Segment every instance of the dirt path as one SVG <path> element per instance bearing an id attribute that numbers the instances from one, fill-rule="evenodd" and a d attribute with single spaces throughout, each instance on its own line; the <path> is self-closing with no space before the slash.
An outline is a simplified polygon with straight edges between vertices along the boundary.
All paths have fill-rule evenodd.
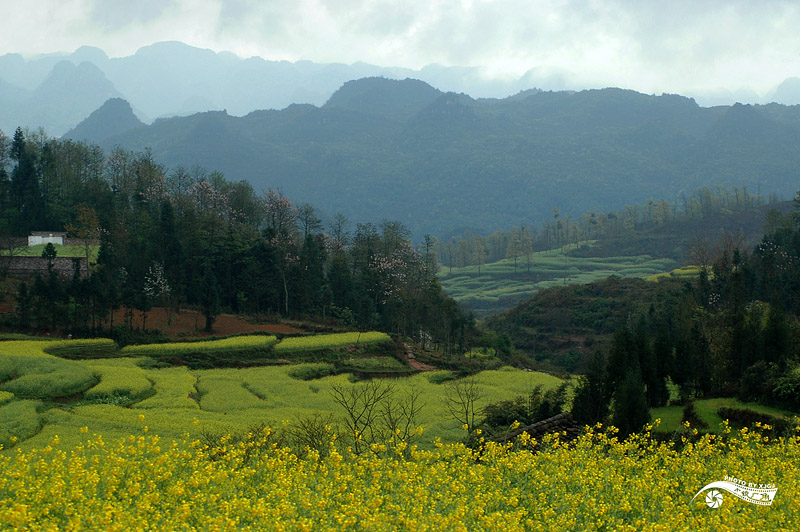
<path id="1" fill-rule="evenodd" d="M 404 343 L 405 352 L 408 360 L 409 365 L 413 368 L 422 371 L 429 371 L 436 370 L 439 368 L 417 361 L 412 348 L 408 344 Z"/>

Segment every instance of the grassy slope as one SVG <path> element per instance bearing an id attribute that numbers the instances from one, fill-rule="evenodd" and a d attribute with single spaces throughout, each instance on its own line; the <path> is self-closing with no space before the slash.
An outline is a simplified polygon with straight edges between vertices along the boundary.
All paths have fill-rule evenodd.
<path id="1" fill-rule="evenodd" d="M 523 299 L 530 297 L 540 289 L 569 284 L 583 284 L 604 279 L 612 275 L 623 277 L 646 277 L 670 271 L 680 266 L 680 262 L 667 258 L 658 258 L 648 255 L 596 257 L 577 257 L 565 255 L 559 249 L 534 253 L 529 272 L 525 257 L 518 258 L 515 273 L 513 258 L 482 266 L 479 274 L 477 266 L 450 269 L 445 267 L 440 268 L 440 281 L 446 293 L 475 312 L 478 318 L 508 309 Z"/>
<path id="2" fill-rule="evenodd" d="M 23 412 L 30 423 L 17 427 L 22 446 L 27 448 L 44 447 L 56 434 L 67 443 L 77 443 L 85 440 L 88 433 L 97 433 L 109 440 L 147 430 L 169 439 L 176 439 L 187 433 L 197 437 L 201 432 L 241 431 L 251 425 L 264 422 L 280 428 L 284 420 L 294 420 L 317 413 L 337 415 L 339 411 L 330 394 L 331 386 L 358 386 L 349 381 L 347 375 L 338 375 L 311 381 L 303 381 L 290 377 L 289 372 L 299 366 L 295 365 L 234 369 L 189 370 L 185 368 L 142 369 L 135 364 L 140 359 L 116 358 L 68 361 L 62 363 L 79 366 L 88 374 L 96 376 L 100 382 L 87 384 L 85 397 L 73 397 L 67 402 L 54 402 L 46 398 L 37 401 L 23 400 L 14 397 L 3 405 L 0 417 L 17 417 L 16 412 Z M 424 406 L 417 422 L 425 428 L 424 440 L 430 444 L 436 436 L 446 442 L 459 440 L 463 435 L 456 422 L 452 421 L 442 400 L 446 385 L 431 383 L 433 372 L 391 381 L 399 395 L 416 389 Z M 547 388 L 558 386 L 562 381 L 549 375 L 506 368 L 501 370 L 481 372 L 476 379 L 485 392 L 477 407 L 526 393 L 539 384 Z M 40 352 L 45 342 L 5 342 L 0 345 L 0 358 L 19 356 L 56 363 L 62 360 Z M 117 401 L 118 397 L 144 398 L 139 402 Z M 22 352 L 14 355 L 14 347 Z M 61 395 L 54 390 L 53 397 Z"/>
<path id="3" fill-rule="evenodd" d="M 190 373 L 197 378 L 195 400 L 174 396 L 171 389 L 161 390 L 141 403 L 125 407 L 107 404 L 91 404 L 69 408 L 54 408 L 42 414 L 44 426 L 41 432 L 23 443 L 26 448 L 43 447 L 57 434 L 65 442 L 81 442 L 87 437 L 80 429 L 88 426 L 88 432 L 102 434 L 107 440 L 140 432 L 146 425 L 150 431 L 167 439 L 180 438 L 185 432 L 197 436 L 203 431 L 241 431 L 251 425 L 263 422 L 279 428 L 285 420 L 291 421 L 318 413 L 339 415 L 339 408 L 332 400 L 330 393 L 332 385 L 353 386 L 344 374 L 311 381 L 301 381 L 287 376 L 292 366 L 274 366 L 257 368 L 200 370 Z M 442 399 L 445 392 L 444 385 L 430 383 L 426 375 L 422 374 L 392 381 L 398 394 L 417 389 L 424 405 L 417 422 L 425 429 L 425 442 L 431 442 L 436 436 L 446 442 L 460 439 L 464 432 L 450 419 Z M 475 378 L 486 392 L 478 406 L 524 394 L 540 384 L 547 388 L 556 387 L 562 381 L 548 375 L 505 368 L 500 370 L 483 372 Z M 145 371 L 156 382 L 162 381 L 157 373 L 165 371 L 174 372 L 174 368 L 161 370 L 155 369 Z M 160 407 L 146 408 L 156 403 Z"/>

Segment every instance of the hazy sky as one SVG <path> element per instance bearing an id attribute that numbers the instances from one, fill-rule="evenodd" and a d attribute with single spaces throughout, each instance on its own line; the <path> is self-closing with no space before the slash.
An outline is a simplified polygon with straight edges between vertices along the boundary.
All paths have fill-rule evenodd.
<path id="1" fill-rule="evenodd" d="M 307 59 L 319 62 L 366 62 L 379 65 L 419 68 L 427 64 L 484 66 L 489 76 L 519 76 L 535 67 L 539 72 L 568 71 L 571 88 L 618 86 L 648 92 L 689 92 L 699 90 L 751 88 L 763 95 L 787 77 L 800 76 L 800 2 L 793 0 L 670 0 L 657 2 L 649 0 L 506 0 L 31 0 L 27 2 L 0 0 L 0 54 L 11 52 L 31 54 L 74 50 L 83 44 L 101 47 L 112 57 L 130 55 L 141 46 L 173 39 L 217 51 L 229 50 L 243 57 L 258 55 L 268 59 Z"/>

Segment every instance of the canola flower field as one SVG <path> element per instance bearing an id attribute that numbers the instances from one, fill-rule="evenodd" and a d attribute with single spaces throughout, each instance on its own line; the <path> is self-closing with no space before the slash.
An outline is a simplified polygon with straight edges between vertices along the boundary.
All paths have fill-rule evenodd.
<path id="1" fill-rule="evenodd" d="M 378 332 L 349 332 L 347 333 L 339 333 L 301 337 L 297 337 L 287 338 L 281 341 L 274 349 L 276 353 L 288 353 L 319 350 L 342 347 L 350 345 L 358 345 L 362 346 L 379 344 L 392 340 L 386 333 Z"/>
<path id="2" fill-rule="evenodd" d="M 651 439 L 647 433 L 619 442 L 613 429 L 591 429 L 569 446 L 547 436 L 532 453 L 533 441 L 523 439 L 512 446 L 489 443 L 476 452 L 458 444 L 437 444 L 432 450 L 421 450 L 399 441 L 357 456 L 338 445 L 334 434 L 324 456 L 314 451 L 302 458 L 274 443 L 270 428 L 237 442 L 210 448 L 186 437 L 177 441 L 166 441 L 148 432 L 146 416 L 141 418 L 140 433 L 114 442 L 85 432 L 85 443 L 68 449 L 56 437 L 43 448 L 0 454 L 0 530 L 43 531 L 67 530 L 274 531 L 473 531 L 588 530 L 663 531 L 713 530 L 717 531 L 796 530 L 800 519 L 800 479 L 796 473 L 800 458 L 800 436 L 774 437 L 768 427 L 758 432 L 724 430 L 722 435 L 697 436 L 680 448 Z M 758 506 L 725 494 L 721 508 L 708 507 L 702 498 L 689 502 L 704 486 L 727 476 L 773 484 L 779 489 L 771 506 Z"/>
<path id="3" fill-rule="evenodd" d="M 326 429 L 330 443 L 321 451 L 283 447 L 284 422 L 317 413 L 335 414 L 330 392 L 333 386 L 355 386 L 343 374 L 304 382 L 290 375 L 299 365 L 233 369 L 191 370 L 185 367 L 152 368 L 134 356 L 67 361 L 47 353 L 78 349 L 81 342 L 9 341 L 0 343 L 0 513 L 0 530 L 38 531 L 43 530 L 288 530 L 427 530 L 431 531 L 514 530 L 796 530 L 800 519 L 800 426 L 791 435 L 774 435 L 770 429 L 732 431 L 725 424 L 719 435 L 700 435 L 685 426 L 685 443 L 679 447 L 642 435 L 620 442 L 614 430 L 595 427 L 570 445 L 549 437 L 541 442 L 522 440 L 510 447 L 486 442 L 478 451 L 456 443 L 465 433 L 447 420 L 435 371 L 398 380 L 397 393 L 415 390 L 425 402 L 417 423 L 425 430 L 418 447 L 400 440 L 375 445 L 359 456 L 348 445 L 356 435 L 337 437 L 334 426 Z M 478 405 L 512 398 L 540 384 L 547 390 L 563 382 L 549 375 L 504 368 L 475 376 L 486 395 Z M 708 508 L 702 496 L 689 503 L 701 487 L 729 476 L 779 488 L 772 506 L 756 506 L 726 494 L 721 508 Z M 53 400 L 74 389 L 83 390 L 77 402 L 63 404 Z M 220 435 L 252 430 L 244 439 Z M 89 349 L 110 347 L 101 342 L 85 346 Z M 278 428 L 254 429 L 261 422 Z"/>
<path id="4" fill-rule="evenodd" d="M 276 336 L 268 336 L 250 335 L 248 336 L 238 336 L 217 340 L 150 344 L 130 345 L 125 347 L 120 351 L 125 355 L 133 355 L 156 356 L 196 352 L 233 351 L 249 351 L 266 349 L 278 342 Z"/>

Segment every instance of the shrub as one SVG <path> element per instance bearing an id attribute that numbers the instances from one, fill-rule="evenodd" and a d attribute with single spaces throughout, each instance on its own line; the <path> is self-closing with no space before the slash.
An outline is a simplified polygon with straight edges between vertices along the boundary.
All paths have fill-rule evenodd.
<path id="1" fill-rule="evenodd" d="M 429 382 L 433 384 L 442 384 L 446 382 L 451 381 L 458 377 L 452 372 L 446 371 L 436 371 L 434 372 L 427 373 L 426 377 Z"/>
<path id="2" fill-rule="evenodd" d="M 776 379 L 772 394 L 775 403 L 796 412 L 800 412 L 800 365 L 796 365 L 788 370 L 781 376 Z"/>
<path id="3" fill-rule="evenodd" d="M 791 432 L 793 425 L 790 421 L 766 414 L 747 409 L 728 408 L 724 407 L 718 410 L 719 416 L 724 420 L 728 420 L 731 426 L 736 428 L 747 427 L 752 427 L 765 424 L 772 426 L 776 434 L 781 434 Z"/>
<path id="4" fill-rule="evenodd" d="M 325 363 L 311 363 L 297 366 L 288 371 L 288 375 L 293 378 L 305 381 L 317 379 L 336 374 L 336 369 L 333 364 Z"/>
<path id="5" fill-rule="evenodd" d="M 697 412 L 693 401 L 689 401 L 685 406 L 683 410 L 683 415 L 682 420 L 689 423 L 693 426 L 697 428 L 706 429 L 708 428 L 708 424 L 700 418 Z"/>

